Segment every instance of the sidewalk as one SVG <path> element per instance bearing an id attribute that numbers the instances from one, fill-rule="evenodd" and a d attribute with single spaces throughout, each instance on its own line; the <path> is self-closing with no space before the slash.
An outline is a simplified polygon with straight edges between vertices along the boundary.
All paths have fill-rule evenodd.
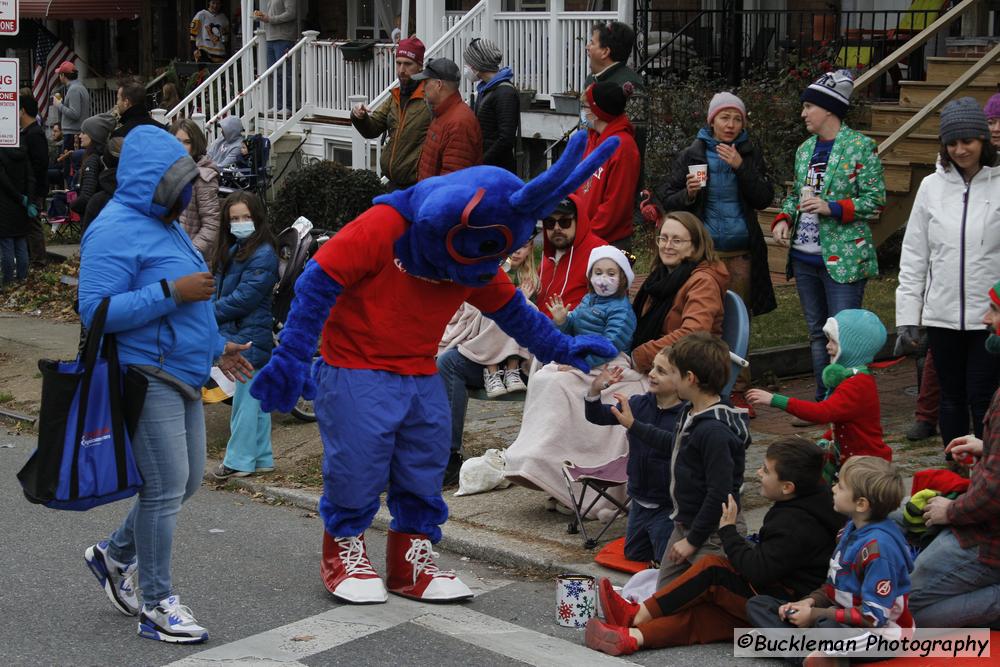
<path id="1" fill-rule="evenodd" d="M 441 547 L 468 557 L 514 566 L 553 571 L 601 572 L 620 582 L 626 577 L 608 572 L 593 563 L 593 552 L 584 549 L 582 535 L 568 535 L 566 529 L 570 517 L 543 509 L 544 494 L 515 486 L 505 490 L 454 498 L 454 487 L 444 493 L 451 512 Z M 14 401 L 4 406 L 37 415 L 40 387 L 37 359 L 73 357 L 77 343 L 78 325 L 18 315 L 0 313 L 0 393 L 12 393 Z M 275 415 L 272 435 L 277 469 L 276 474 L 219 482 L 207 474 L 206 479 L 214 488 L 242 488 L 315 512 L 321 488 L 320 467 L 322 448 L 315 424 L 302 423 L 287 415 Z M 880 391 L 882 416 L 887 441 L 896 453 L 895 459 L 907 476 L 920 469 L 941 464 L 941 444 L 937 438 L 911 444 L 901 435 L 913 420 L 915 375 L 913 362 L 905 361 L 888 369 L 876 371 Z M 823 429 L 798 429 L 790 425 L 790 418 L 778 410 L 764 408 L 751 423 L 753 443 L 747 453 L 746 482 L 743 504 L 748 527 L 757 530 L 768 505 L 759 495 L 755 472 L 770 441 L 794 433 L 818 438 Z M 489 447 L 507 447 L 518 433 L 522 403 L 471 400 L 466 428 L 466 454 L 477 454 Z M 228 438 L 229 407 L 221 404 L 206 407 L 209 454 L 221 455 Z M 810 399 L 812 390 L 809 377 L 784 382 L 781 392 L 798 397 Z M 605 537 L 612 540 L 624 534 L 625 522 L 621 518 Z M 375 527 L 386 530 L 390 517 L 383 507 L 376 519 Z M 210 461 L 206 470 L 211 470 L 218 461 Z"/>

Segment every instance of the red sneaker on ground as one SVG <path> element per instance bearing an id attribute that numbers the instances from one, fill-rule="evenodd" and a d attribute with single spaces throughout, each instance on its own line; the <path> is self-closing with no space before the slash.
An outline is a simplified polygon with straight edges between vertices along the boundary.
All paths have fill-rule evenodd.
<path id="1" fill-rule="evenodd" d="M 431 542 L 426 535 L 401 533 L 390 529 L 388 533 L 387 548 L 387 584 L 389 591 L 398 595 L 421 601 L 445 603 L 461 601 L 474 597 L 472 591 L 451 571 L 440 571 L 433 560 L 438 554 L 433 551 Z"/>
<path id="2" fill-rule="evenodd" d="M 586 625 L 585 634 L 585 645 L 594 650 L 600 651 L 612 656 L 629 655 L 639 650 L 638 643 L 629 633 L 628 628 L 610 625 L 595 618 L 591 618 Z"/>
<path id="3" fill-rule="evenodd" d="M 325 586 L 340 601 L 356 604 L 386 603 L 388 595 L 384 584 L 372 565 L 366 553 L 364 535 L 336 539 L 324 531 L 323 550 L 321 565 L 321 573 Z"/>
<path id="4" fill-rule="evenodd" d="M 612 625 L 626 628 L 631 627 L 633 621 L 640 608 L 640 604 L 629 601 L 615 591 L 608 578 L 600 578 L 598 587 L 601 608 L 608 623 Z"/>
<path id="5" fill-rule="evenodd" d="M 733 407 L 747 409 L 749 418 L 753 419 L 757 416 L 755 409 L 745 398 L 744 392 L 740 391 L 733 391 L 730 396 L 730 401 Z"/>

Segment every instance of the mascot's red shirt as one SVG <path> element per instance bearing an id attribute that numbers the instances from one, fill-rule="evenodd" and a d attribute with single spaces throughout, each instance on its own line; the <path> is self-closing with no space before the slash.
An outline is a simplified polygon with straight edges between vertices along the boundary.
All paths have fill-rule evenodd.
<path id="1" fill-rule="evenodd" d="M 322 339 L 322 355 L 329 365 L 346 368 L 383 370 L 404 375 L 431 375 L 436 373 L 435 357 L 440 339 L 448 323 L 460 305 L 466 301 L 485 313 L 494 312 L 506 304 L 515 294 L 515 289 L 504 271 L 499 269 L 491 282 L 477 289 L 448 281 L 434 281 L 413 276 L 404 271 L 394 256 L 393 244 L 405 231 L 409 223 L 391 206 L 376 205 L 348 224 L 319 250 L 314 258 L 327 274 L 344 288 L 325 323 Z"/>

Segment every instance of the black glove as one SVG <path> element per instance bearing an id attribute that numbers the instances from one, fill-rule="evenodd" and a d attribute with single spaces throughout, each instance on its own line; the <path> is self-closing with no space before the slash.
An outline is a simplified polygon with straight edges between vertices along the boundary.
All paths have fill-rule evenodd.
<path id="1" fill-rule="evenodd" d="M 901 356 L 914 354 L 920 347 L 923 333 L 920 327 L 913 325 L 897 326 L 897 338 L 895 343 L 894 352 L 894 356 Z"/>

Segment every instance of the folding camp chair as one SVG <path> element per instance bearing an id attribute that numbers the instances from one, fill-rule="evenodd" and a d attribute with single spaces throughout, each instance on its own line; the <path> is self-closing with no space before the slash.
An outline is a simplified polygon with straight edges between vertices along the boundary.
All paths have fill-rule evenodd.
<path id="1" fill-rule="evenodd" d="M 746 306 L 742 300 L 735 292 L 727 291 L 724 302 L 724 313 L 721 338 L 727 343 L 730 349 L 732 363 L 730 377 L 721 394 L 721 398 L 728 399 L 742 368 L 748 366 L 746 359 L 748 352 L 750 329 L 750 319 Z"/>
<path id="2" fill-rule="evenodd" d="M 564 461 L 563 474 L 566 481 L 570 496 L 573 500 L 574 520 L 566 527 L 569 534 L 583 533 L 585 549 L 594 549 L 601 538 L 620 515 L 627 514 L 630 500 L 627 496 L 624 501 L 620 501 L 610 494 L 609 490 L 626 484 L 628 455 L 626 454 L 604 464 L 592 467 L 578 466 L 569 461 Z M 615 515 L 602 525 L 600 532 L 593 538 L 589 537 L 584 518 L 602 497 L 616 507 Z M 593 492 L 593 498 L 584 510 L 588 490 Z M 578 498 L 573 487 L 574 482 L 579 483 L 581 487 Z"/>

